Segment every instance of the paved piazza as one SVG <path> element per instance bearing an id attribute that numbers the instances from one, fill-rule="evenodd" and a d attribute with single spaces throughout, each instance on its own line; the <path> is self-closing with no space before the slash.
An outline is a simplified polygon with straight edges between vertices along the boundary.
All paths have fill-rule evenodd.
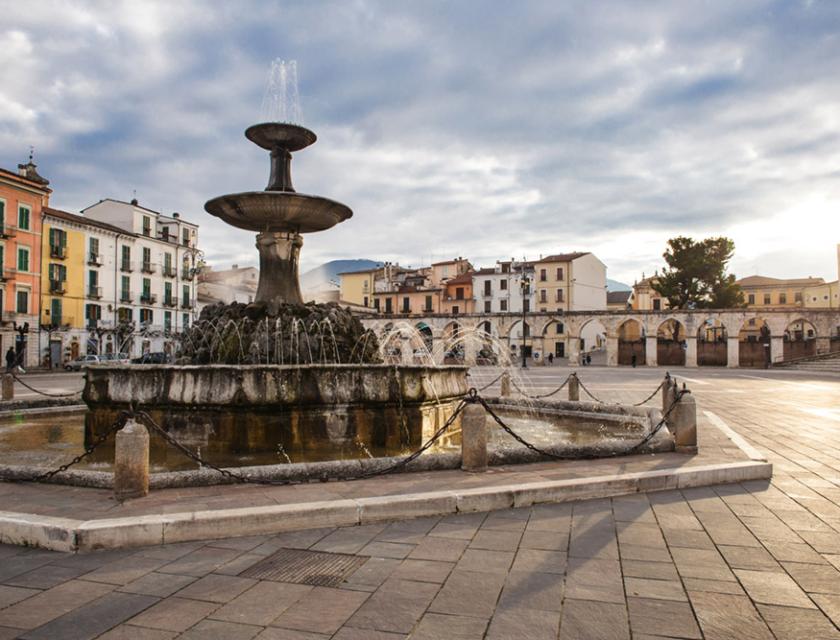
<path id="1" fill-rule="evenodd" d="M 840 638 L 840 377 L 802 372 L 686 369 L 686 380 L 697 400 L 701 435 L 721 419 L 765 454 L 775 467 L 772 483 L 758 482 L 519 509 L 286 534 L 73 555 L 0 545 L 0 638 L 212 639 L 309 640 L 332 638 L 347 640 L 445 639 L 768 638 L 791 639 Z M 242 573 L 282 547 L 361 555 L 369 558 L 338 587 L 312 586 L 243 577 Z M 579 368 L 583 383 L 606 400 L 638 401 L 660 382 L 664 369 Z M 569 369 L 528 369 L 525 380 L 536 393 L 552 389 L 568 374 Z M 54 388 L 77 389 L 78 376 L 55 376 Z M 473 372 L 478 385 L 495 377 L 489 369 Z M 67 495 L 86 490 L 63 488 Z"/>

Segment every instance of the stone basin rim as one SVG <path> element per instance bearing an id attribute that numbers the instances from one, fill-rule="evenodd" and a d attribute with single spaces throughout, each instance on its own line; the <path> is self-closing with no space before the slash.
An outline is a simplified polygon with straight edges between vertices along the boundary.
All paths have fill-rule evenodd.
<path id="1" fill-rule="evenodd" d="M 84 369 L 131 371 L 182 371 L 223 370 L 227 369 L 242 370 L 286 370 L 290 371 L 305 370 L 329 371 L 338 370 L 346 371 L 363 370 L 430 371 L 452 371 L 467 370 L 471 367 L 464 365 L 426 365 L 408 364 L 404 365 L 382 364 L 352 364 L 348 363 L 334 364 L 213 364 L 200 365 L 154 364 L 115 364 L 106 363 L 89 365 Z"/>

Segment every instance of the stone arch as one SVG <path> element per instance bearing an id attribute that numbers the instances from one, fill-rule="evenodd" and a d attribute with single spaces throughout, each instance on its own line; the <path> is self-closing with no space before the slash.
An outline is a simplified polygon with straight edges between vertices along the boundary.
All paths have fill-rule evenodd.
<path id="1" fill-rule="evenodd" d="M 433 329 L 427 323 L 420 321 L 415 325 L 415 329 L 423 347 L 430 355 L 433 351 L 434 345 L 434 336 Z"/>
<path id="2" fill-rule="evenodd" d="M 816 326 L 808 320 L 802 317 L 799 317 L 789 322 L 783 333 L 783 360 L 787 361 L 799 358 L 814 356 L 817 352 L 816 345 L 818 336 Z"/>
<path id="3" fill-rule="evenodd" d="M 464 362 L 464 347 L 463 343 L 464 329 L 457 320 L 453 320 L 446 323 L 442 329 L 442 343 L 444 351 L 444 364 L 460 364 Z"/>
<path id="4" fill-rule="evenodd" d="M 556 358 L 563 358 L 567 357 L 567 346 L 566 342 L 568 334 L 568 328 L 564 318 L 560 317 L 552 316 L 544 320 L 542 325 L 538 328 L 538 337 L 541 343 L 541 350 L 546 360 L 551 353 L 551 362 Z"/>
<path id="5" fill-rule="evenodd" d="M 697 366 L 727 366 L 728 360 L 728 332 L 726 327 L 719 317 L 710 316 L 700 323 L 696 333 L 697 343 Z"/>
<path id="6" fill-rule="evenodd" d="M 620 365 L 633 365 L 635 355 L 635 365 L 646 365 L 646 343 L 644 326 L 641 321 L 633 318 L 628 318 L 619 324 L 616 331 L 618 342 L 618 358 L 617 363 Z"/>
<path id="7" fill-rule="evenodd" d="M 534 350 L 532 323 L 528 318 L 524 321 L 520 318 L 509 324 L 507 336 L 507 346 L 510 357 L 515 360 L 522 359 L 523 349 L 526 359 L 531 358 Z"/>
<path id="8" fill-rule="evenodd" d="M 662 366 L 684 366 L 686 362 L 686 331 L 685 324 L 672 315 L 664 320 L 658 325 L 656 333 L 657 343 L 657 365 Z"/>
<path id="9" fill-rule="evenodd" d="M 580 326 L 578 333 L 578 345 L 581 358 L 587 357 L 587 362 L 590 361 L 595 364 L 606 364 L 606 354 L 608 330 L 604 322 L 599 317 L 592 317 L 583 322 Z"/>
<path id="10" fill-rule="evenodd" d="M 769 366 L 770 360 L 770 350 L 771 330 L 769 324 L 761 317 L 757 316 L 745 317 L 739 330 L 738 338 L 739 342 L 739 367 L 756 368 L 765 368 Z"/>

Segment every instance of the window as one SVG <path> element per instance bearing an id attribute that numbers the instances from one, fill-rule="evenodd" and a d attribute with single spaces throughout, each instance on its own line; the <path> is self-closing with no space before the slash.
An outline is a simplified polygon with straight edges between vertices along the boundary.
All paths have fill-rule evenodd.
<path id="1" fill-rule="evenodd" d="M 523 308 L 526 313 L 530 311 L 530 300 L 526 299 L 524 300 L 523 301 Z"/>
<path id="2" fill-rule="evenodd" d="M 171 331 L 172 319 L 172 313 L 169 311 L 164 311 L 164 331 L 168 332 Z"/>
<path id="3" fill-rule="evenodd" d="M 130 301 L 131 296 L 130 289 L 130 278 L 127 276 L 121 276 L 121 288 L 120 301 Z"/>
<path id="4" fill-rule="evenodd" d="M 131 257 L 131 247 L 124 245 L 121 248 L 121 270 L 126 271 L 130 271 L 131 269 L 130 263 Z"/>
<path id="5" fill-rule="evenodd" d="M 184 330 L 188 329 L 189 327 L 190 321 L 190 317 L 188 313 L 184 313 L 182 316 L 182 325 Z"/>
<path id="6" fill-rule="evenodd" d="M 164 282 L 164 300 L 165 304 L 174 304 L 172 292 L 172 282 Z"/>
<path id="7" fill-rule="evenodd" d="M 29 291 L 24 289 L 17 290 L 16 299 L 16 312 L 20 314 L 27 314 L 29 307 Z"/>
<path id="8" fill-rule="evenodd" d="M 794 297 L 794 301 L 797 303 L 801 303 L 802 301 L 802 293 L 800 292 L 795 292 Z"/>
<path id="9" fill-rule="evenodd" d="M 98 261 L 99 249 L 99 239 L 92 237 L 89 240 L 89 252 L 90 256 L 93 261 Z"/>
<path id="10" fill-rule="evenodd" d="M 558 289 L 557 291 L 556 289 L 555 300 L 557 302 L 564 302 L 564 292 L 562 289 Z"/>
<path id="11" fill-rule="evenodd" d="M 172 272 L 172 255 L 169 253 L 164 253 L 164 263 L 165 275 L 166 275 Z"/>
<path id="12" fill-rule="evenodd" d="M 780 293 L 779 296 L 779 303 L 782 304 L 786 304 L 787 302 L 787 300 L 786 293 Z"/>
<path id="13" fill-rule="evenodd" d="M 556 334 L 560 335 L 564 333 L 564 324 L 561 322 L 557 322 L 555 326 Z"/>
<path id="14" fill-rule="evenodd" d="M 17 267 L 18 271 L 25 272 L 29 272 L 29 249 L 25 247 L 18 247 L 18 254 Z"/>
<path id="15" fill-rule="evenodd" d="M 151 237 L 151 218 L 144 215 L 142 219 L 142 233 L 144 236 Z"/>
<path id="16" fill-rule="evenodd" d="M 547 302 L 547 290 L 545 289 L 541 289 L 540 292 L 540 302 Z"/>
<path id="17" fill-rule="evenodd" d="M 65 230 L 54 228 L 50 228 L 49 233 L 49 237 L 50 253 L 51 257 L 60 258 L 64 258 L 66 254 L 67 235 Z"/>
<path id="18" fill-rule="evenodd" d="M 364 296 L 363 299 L 363 306 L 368 307 L 369 305 L 369 300 L 368 296 Z"/>
<path id="19" fill-rule="evenodd" d="M 433 301 L 432 296 L 428 295 L 426 296 L 425 297 L 425 311 L 427 311 L 431 312 L 433 309 Z"/>
<path id="20" fill-rule="evenodd" d="M 61 264 L 48 264 L 48 275 L 50 283 L 50 289 L 54 292 L 58 292 L 62 291 L 67 278 L 66 273 L 67 275 L 66 267 Z"/>
<path id="21" fill-rule="evenodd" d="M 393 310 L 392 305 L 392 300 L 390 297 L 385 299 L 385 313 L 392 313 Z"/>
<path id="22" fill-rule="evenodd" d="M 30 225 L 31 209 L 26 205 L 21 204 L 18 208 L 18 225 L 19 229 L 24 230 L 30 230 Z"/>
<path id="23" fill-rule="evenodd" d="M 98 272 L 91 269 L 88 273 L 88 282 L 89 286 L 93 288 L 98 286 Z"/>
<path id="24" fill-rule="evenodd" d="M 182 304 L 186 306 L 190 304 L 191 300 L 189 299 L 191 298 L 190 293 L 190 289 L 189 285 L 182 285 Z"/>
<path id="25" fill-rule="evenodd" d="M 88 322 L 88 325 L 95 325 L 97 321 L 101 319 L 101 306 L 94 304 L 87 304 L 85 307 L 85 317 Z"/>
<path id="26" fill-rule="evenodd" d="M 118 322 L 131 322 L 133 318 L 133 314 L 132 309 L 123 307 L 118 309 Z"/>
<path id="27" fill-rule="evenodd" d="M 500 300 L 500 310 L 505 313 L 508 309 L 508 301 L 506 300 Z"/>
<path id="28" fill-rule="evenodd" d="M 142 247 L 142 259 L 143 263 L 142 267 L 144 271 L 151 271 L 151 250 L 147 247 Z"/>
<path id="29" fill-rule="evenodd" d="M 748 297 L 748 304 L 753 305 L 755 304 L 755 295 L 753 294 L 749 294 Z"/>
<path id="30" fill-rule="evenodd" d="M 374 300 L 374 308 L 378 311 L 380 308 L 380 299 L 376 298 Z"/>
<path id="31" fill-rule="evenodd" d="M 771 296 L 769 293 L 765 293 L 763 297 L 763 301 L 764 305 L 770 305 L 771 303 Z"/>
<path id="32" fill-rule="evenodd" d="M 182 231 L 182 242 L 184 246 L 189 246 L 190 244 L 190 233 L 189 229 L 185 228 Z"/>
<path id="33" fill-rule="evenodd" d="M 459 306 L 456 305 L 452 307 L 452 314 L 455 315 L 459 314 Z"/>
<path id="34" fill-rule="evenodd" d="M 0 225 L 1 225 L 5 226 L 5 204 L 6 206 L 5 200 L 0 199 Z"/>
<path id="35" fill-rule="evenodd" d="M 151 280 L 148 278 L 143 278 L 142 283 L 142 300 L 146 302 L 151 302 Z"/>
<path id="36" fill-rule="evenodd" d="M 658 298 L 654 298 L 652 301 L 652 306 L 653 310 L 661 310 L 661 300 Z"/>
<path id="37" fill-rule="evenodd" d="M 50 311 L 50 324 L 54 326 L 61 325 L 62 323 L 62 300 L 58 298 L 54 298 L 51 300 Z"/>
<path id="38" fill-rule="evenodd" d="M 563 268 L 557 268 L 556 271 L 556 280 L 561 281 L 564 279 L 564 272 Z"/>
<path id="39" fill-rule="evenodd" d="M 462 287 L 457 287 L 456 290 L 456 294 L 455 298 L 458 300 L 463 300 L 464 298 L 464 288 Z"/>
<path id="40" fill-rule="evenodd" d="M 490 280 L 486 280 L 485 282 L 484 280 L 484 295 L 489 297 L 492 293 L 492 283 Z"/>
<path id="41" fill-rule="evenodd" d="M 403 302 L 402 309 L 403 313 L 407 313 L 410 312 L 410 299 L 409 297 L 405 297 L 403 298 Z"/>
<path id="42" fill-rule="evenodd" d="M 153 324 L 153 309 L 140 309 L 140 320 L 141 324 L 145 324 L 149 325 Z"/>
<path id="43" fill-rule="evenodd" d="M 0 245 L 0 273 L 6 272 L 5 271 L 5 246 L 1 244 Z M 0 295 L 0 299 L 4 296 Z"/>
<path id="44" fill-rule="evenodd" d="M 508 288 L 508 284 L 507 280 L 504 280 L 504 279 L 500 281 L 500 289 L 503 290 L 507 290 Z"/>
<path id="45" fill-rule="evenodd" d="M 541 269 L 540 272 L 540 281 L 543 282 L 547 281 L 547 270 L 545 269 Z"/>
<path id="46" fill-rule="evenodd" d="M 492 302 L 488 300 L 484 302 L 484 312 L 487 313 L 491 313 L 492 307 Z"/>

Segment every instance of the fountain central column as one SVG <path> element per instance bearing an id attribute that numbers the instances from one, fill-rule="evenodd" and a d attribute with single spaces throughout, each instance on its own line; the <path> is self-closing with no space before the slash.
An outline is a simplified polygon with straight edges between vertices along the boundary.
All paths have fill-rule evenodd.
<path id="1" fill-rule="evenodd" d="M 302 304 L 303 302 L 299 285 L 298 272 L 299 253 L 303 243 L 303 237 L 297 232 L 269 232 L 258 233 L 256 243 L 260 258 L 260 277 L 255 302 L 263 302 L 274 308 L 280 303 Z"/>

